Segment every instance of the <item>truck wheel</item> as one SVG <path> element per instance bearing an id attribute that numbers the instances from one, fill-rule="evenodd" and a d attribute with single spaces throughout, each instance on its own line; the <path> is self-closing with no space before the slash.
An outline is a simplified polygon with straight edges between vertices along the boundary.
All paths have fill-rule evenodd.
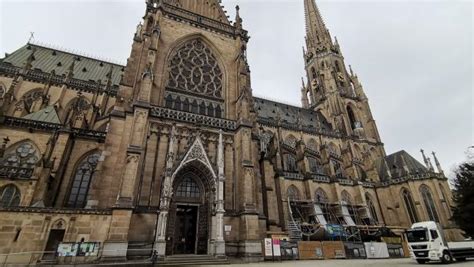
<path id="1" fill-rule="evenodd" d="M 443 256 L 441 258 L 441 262 L 445 264 L 448 264 L 452 262 L 453 260 L 452 256 L 451 255 L 448 251 L 444 251 L 443 254 Z"/>
<path id="2" fill-rule="evenodd" d="M 418 259 L 416 260 L 418 264 L 425 264 L 427 261 L 428 260 L 422 259 Z"/>

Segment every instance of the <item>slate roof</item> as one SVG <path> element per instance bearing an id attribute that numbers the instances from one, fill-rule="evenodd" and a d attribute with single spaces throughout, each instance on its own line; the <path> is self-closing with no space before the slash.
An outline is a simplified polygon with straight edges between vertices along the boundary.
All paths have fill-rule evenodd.
<path id="1" fill-rule="evenodd" d="M 85 81 L 93 81 L 97 82 L 99 79 L 104 85 L 107 80 L 107 76 L 112 66 L 112 85 L 119 85 L 122 74 L 124 70 L 124 66 L 104 61 L 59 50 L 34 44 L 29 43 L 18 49 L 12 53 L 7 55 L 0 62 L 7 63 L 20 68 L 25 66 L 28 58 L 34 50 L 34 59 L 32 63 L 32 69 L 36 69 L 48 73 L 54 70 L 57 75 L 66 75 L 73 61 L 75 62 L 73 79 L 74 78 Z"/>
<path id="2" fill-rule="evenodd" d="M 328 122 L 320 112 L 316 111 L 273 101 L 255 97 L 254 105 L 259 119 L 276 122 L 279 115 L 281 122 L 291 125 L 297 126 L 299 117 L 299 122 L 303 127 L 310 128 L 317 128 L 328 131 L 332 130 L 331 124 Z"/>
<path id="3" fill-rule="evenodd" d="M 21 68 L 25 66 L 28 58 L 34 50 L 34 59 L 32 63 L 32 69 L 40 70 L 46 73 L 50 73 L 54 70 L 57 75 L 66 75 L 72 63 L 75 62 L 73 78 L 84 81 L 100 81 L 105 84 L 111 66 L 112 68 L 112 85 L 118 86 L 125 67 L 121 65 L 101 60 L 35 44 L 28 43 L 0 60 L 2 64 L 9 64 Z M 320 112 L 295 106 L 255 97 L 255 109 L 258 115 L 259 120 L 272 124 L 276 123 L 278 114 L 284 127 L 293 128 L 298 127 L 298 117 L 301 126 L 307 130 L 321 130 L 327 133 L 333 133 L 331 125 L 323 116 Z M 45 109 L 26 116 L 25 118 L 60 123 L 58 118 L 52 115 L 56 111 L 51 106 Z"/>
<path id="4" fill-rule="evenodd" d="M 386 166 L 383 161 L 379 160 L 376 165 L 377 165 L 377 170 L 382 180 L 388 180 L 389 178 L 387 172 L 387 165 L 388 167 L 390 172 L 392 176 L 392 179 L 399 178 L 411 174 L 415 174 L 428 173 L 429 171 L 426 167 L 405 151 L 402 150 L 395 153 L 389 155 L 385 157 L 387 164 Z M 403 161 L 404 161 L 409 172 L 405 170 Z"/>
<path id="5" fill-rule="evenodd" d="M 23 117 L 25 119 L 33 120 L 37 121 L 50 123 L 61 124 L 61 122 L 54 106 L 49 106 L 45 108 L 33 113 L 28 114 Z"/>

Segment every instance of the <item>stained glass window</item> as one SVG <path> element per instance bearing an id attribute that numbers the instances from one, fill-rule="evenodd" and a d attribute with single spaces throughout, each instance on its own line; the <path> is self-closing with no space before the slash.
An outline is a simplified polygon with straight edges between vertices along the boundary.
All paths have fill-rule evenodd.
<path id="1" fill-rule="evenodd" d="M 97 166 L 100 157 L 100 153 L 95 153 L 90 155 L 81 161 L 76 170 L 74 174 L 73 181 L 69 197 L 67 204 L 67 207 L 76 208 L 84 208 L 86 204 L 87 200 L 87 196 L 93 175 Z"/>
<path id="2" fill-rule="evenodd" d="M 190 177 L 186 177 L 181 181 L 176 190 L 176 195 L 177 197 L 190 198 L 199 198 L 201 193 L 198 185 L 195 180 Z"/>
<path id="3" fill-rule="evenodd" d="M 420 189 L 421 195 L 423 199 L 424 204 L 428 214 L 429 219 L 432 221 L 439 222 L 439 217 L 437 213 L 435 204 L 432 196 L 431 191 L 426 185 L 424 185 L 420 187 Z"/>
<path id="4" fill-rule="evenodd" d="M 194 39 L 181 46 L 174 54 L 170 62 L 169 68 L 170 68 L 168 88 L 174 89 L 217 98 L 222 98 L 222 83 L 223 75 L 215 57 L 205 43 L 198 39 Z"/>
<path id="5" fill-rule="evenodd" d="M 38 152 L 34 146 L 29 142 L 23 142 L 17 146 L 14 150 L 6 154 L 0 162 L 1 173 L 0 175 L 9 177 L 10 178 L 30 178 L 32 175 L 35 167 L 39 160 Z"/>
<path id="6" fill-rule="evenodd" d="M 288 187 L 287 194 L 289 199 L 292 200 L 298 200 L 300 199 L 300 195 L 299 191 L 295 186 L 291 185 L 292 186 Z"/>
<path id="7" fill-rule="evenodd" d="M 3 207 L 12 207 L 19 206 L 21 198 L 21 196 L 20 192 L 17 187 L 11 184 L 4 187 L 0 190 L 0 206 Z"/>
<path id="8" fill-rule="evenodd" d="M 419 221 L 415 206 L 411 195 L 410 192 L 409 193 L 407 189 L 403 190 L 402 195 L 404 200 L 405 206 L 407 210 L 411 223 L 415 223 Z"/>

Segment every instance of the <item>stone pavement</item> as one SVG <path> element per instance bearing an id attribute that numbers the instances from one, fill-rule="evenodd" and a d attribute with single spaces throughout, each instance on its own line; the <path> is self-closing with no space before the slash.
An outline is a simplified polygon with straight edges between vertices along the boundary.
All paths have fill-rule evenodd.
<path id="1" fill-rule="evenodd" d="M 380 266 L 385 267 L 421 266 L 449 266 L 444 264 L 438 263 L 430 263 L 422 265 L 418 264 L 412 259 L 378 259 L 376 260 L 321 260 L 299 261 L 268 262 L 254 263 L 242 265 L 244 267 L 288 267 L 292 266 L 305 267 L 371 267 L 369 266 L 378 267 Z M 454 267 L 470 267 L 474 266 L 474 259 L 469 261 L 461 262 L 456 262 L 448 265 Z M 215 267 L 230 266 L 232 265 L 214 265 Z M 234 264 L 233 266 L 242 266 Z"/>

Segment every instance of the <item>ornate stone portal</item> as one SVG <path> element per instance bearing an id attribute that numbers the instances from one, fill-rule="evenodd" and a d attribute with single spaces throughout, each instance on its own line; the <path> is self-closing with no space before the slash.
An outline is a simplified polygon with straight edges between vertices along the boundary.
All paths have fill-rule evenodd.
<path id="1" fill-rule="evenodd" d="M 159 257 L 172 254 L 182 254 L 186 253 L 197 254 L 206 254 L 220 256 L 225 256 L 225 245 L 223 233 L 224 199 L 224 150 L 222 129 L 219 133 L 219 138 L 217 168 L 217 174 L 206 153 L 199 134 L 196 137 L 185 156 L 178 165 L 174 167 L 175 157 L 175 127 L 173 127 L 170 138 L 164 182 L 161 196 L 161 202 L 157 226 L 157 234 L 155 248 Z M 176 228 L 179 219 L 191 220 L 196 230 L 184 226 L 186 231 L 192 231 L 182 235 Z M 189 212 L 194 213 L 195 209 L 189 207 L 197 207 L 197 214 L 189 216 L 184 219 L 177 215 L 182 208 L 189 208 Z M 195 242 L 195 248 L 180 249 L 180 242 L 187 246 L 185 238 L 192 238 Z M 184 191 L 180 191 L 179 186 L 184 181 L 195 184 L 193 192 L 190 185 Z M 189 176 L 195 177 L 193 181 Z"/>

